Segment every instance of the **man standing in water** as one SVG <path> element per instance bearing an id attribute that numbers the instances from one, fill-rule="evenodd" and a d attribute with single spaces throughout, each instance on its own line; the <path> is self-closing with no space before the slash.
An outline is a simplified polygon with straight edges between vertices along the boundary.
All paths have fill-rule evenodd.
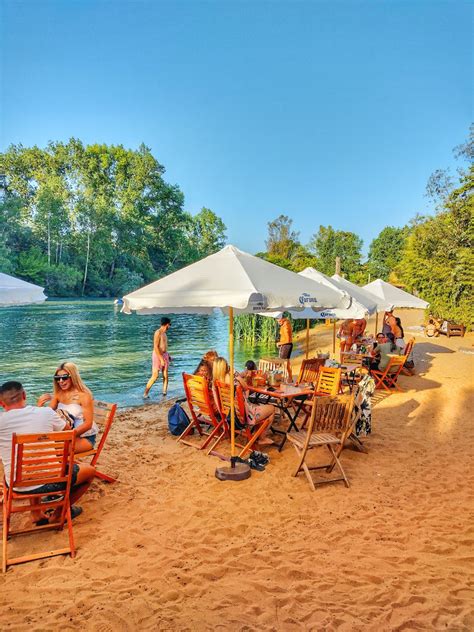
<path id="1" fill-rule="evenodd" d="M 167 395 L 168 381 L 168 369 L 170 362 L 170 357 L 168 353 L 168 349 L 167 332 L 171 324 L 170 318 L 164 317 L 161 320 L 161 325 L 159 329 L 155 331 L 154 338 L 152 358 L 152 375 L 146 386 L 143 396 L 145 398 L 149 398 L 149 392 L 157 379 L 161 370 L 163 377 L 163 395 Z"/>

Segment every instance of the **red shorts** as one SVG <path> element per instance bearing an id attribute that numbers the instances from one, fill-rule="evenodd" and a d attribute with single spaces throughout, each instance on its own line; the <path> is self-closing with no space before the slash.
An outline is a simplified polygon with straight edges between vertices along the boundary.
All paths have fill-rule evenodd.
<path id="1" fill-rule="evenodd" d="M 164 368 L 169 366 L 170 362 L 170 355 L 166 352 L 162 354 L 162 360 L 155 351 L 153 351 L 152 356 L 152 366 L 153 370 L 157 370 L 159 371 L 164 369 Z"/>

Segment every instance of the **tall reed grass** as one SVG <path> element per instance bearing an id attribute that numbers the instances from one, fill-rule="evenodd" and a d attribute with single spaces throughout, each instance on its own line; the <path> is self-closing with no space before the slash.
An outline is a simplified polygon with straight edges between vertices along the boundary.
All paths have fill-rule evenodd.
<path id="1" fill-rule="evenodd" d="M 272 343 L 279 339 L 279 327 L 275 318 L 251 314 L 242 314 L 235 317 L 234 322 L 234 334 L 235 338 L 249 343 L 254 343 L 258 342 L 265 343 Z M 293 319 L 289 317 L 292 324 L 293 332 L 301 331 L 306 328 L 306 319 Z M 309 326 L 313 328 L 318 321 L 312 319 Z"/>

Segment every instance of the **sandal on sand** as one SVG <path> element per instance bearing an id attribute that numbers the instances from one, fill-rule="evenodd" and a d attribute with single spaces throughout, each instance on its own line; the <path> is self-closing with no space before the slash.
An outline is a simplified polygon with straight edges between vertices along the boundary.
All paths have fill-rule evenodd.
<path id="1" fill-rule="evenodd" d="M 270 446 L 275 445 L 275 442 L 271 439 L 267 437 L 267 438 L 260 439 L 258 440 L 258 444 L 262 446 Z"/>

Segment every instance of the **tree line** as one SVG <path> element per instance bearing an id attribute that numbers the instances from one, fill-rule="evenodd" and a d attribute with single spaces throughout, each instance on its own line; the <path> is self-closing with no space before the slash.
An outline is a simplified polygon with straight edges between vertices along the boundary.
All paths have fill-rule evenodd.
<path id="1" fill-rule="evenodd" d="M 0 155 L 0 173 L 6 177 L 0 207 L 0 271 L 11 273 L 46 287 L 49 296 L 120 296 L 220 249 L 226 242 L 225 224 L 211 209 L 204 208 L 194 216 L 184 210 L 184 195 L 178 186 L 167 183 L 164 178 L 165 170 L 144 144 L 134 151 L 119 145 L 85 144 L 74 138 L 65 143 L 52 141 L 44 148 L 13 145 Z M 404 227 L 386 226 L 371 243 L 366 260 L 362 253 L 363 241 L 357 234 L 322 225 L 304 245 L 289 215 L 281 215 L 269 223 L 265 251 L 256 254 L 274 263 L 297 272 L 309 266 L 329 275 L 335 272 L 335 259 L 339 256 L 343 275 L 357 284 L 365 284 L 371 279 L 380 278 L 399 285 L 429 301 L 435 315 L 474 326 L 473 299 L 474 260 L 473 181 L 474 127 L 467 141 L 453 151 L 463 163 L 454 177 L 449 171 L 437 170 L 427 182 L 427 195 L 434 205 L 430 216 L 418 215 Z"/>
<path id="2" fill-rule="evenodd" d="M 269 261 L 297 272 L 309 266 L 330 276 L 334 274 L 336 257 L 340 258 L 342 274 L 349 280 L 361 285 L 377 278 L 390 282 L 418 295 L 430 303 L 430 310 L 434 315 L 474 327 L 474 207 L 473 203 L 474 179 L 474 126 L 467 141 L 454 149 L 454 155 L 468 165 L 459 167 L 455 176 L 445 170 L 438 170 L 427 180 L 426 195 L 433 203 L 433 214 L 428 216 L 416 215 L 405 227 L 386 226 L 370 244 L 366 261 L 362 254 L 363 241 L 357 234 L 321 225 L 306 244 L 301 243 L 298 232 L 293 229 L 293 221 L 288 215 L 281 215 L 268 224 L 267 251 L 258 254 Z"/>
<path id="3" fill-rule="evenodd" d="M 178 186 L 167 183 L 164 179 L 164 168 L 143 144 L 136 150 L 126 149 L 120 145 L 95 144 L 86 146 L 79 140 L 72 138 L 67 143 L 51 142 L 44 148 L 13 145 L 0 155 L 0 172 L 5 178 L 0 208 L 0 271 L 16 275 L 46 287 L 48 296 L 120 296 L 164 275 L 218 250 L 226 243 L 225 224 L 211 209 L 203 208 L 195 217 L 184 210 L 184 196 Z"/>

